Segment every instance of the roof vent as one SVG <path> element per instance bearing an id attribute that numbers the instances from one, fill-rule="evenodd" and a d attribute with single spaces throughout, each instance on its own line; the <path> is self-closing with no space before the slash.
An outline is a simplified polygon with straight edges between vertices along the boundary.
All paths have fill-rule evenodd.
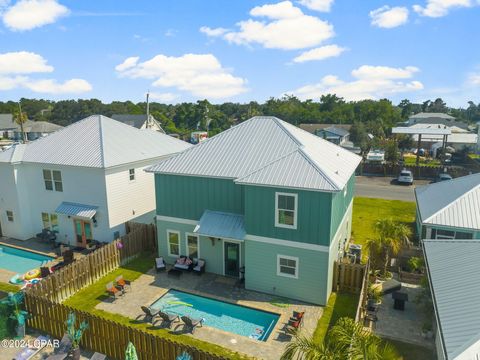
<path id="1" fill-rule="evenodd" d="M 337 171 L 336 169 L 335 174 L 337 174 L 338 176 L 339 172 L 338 169 Z"/>

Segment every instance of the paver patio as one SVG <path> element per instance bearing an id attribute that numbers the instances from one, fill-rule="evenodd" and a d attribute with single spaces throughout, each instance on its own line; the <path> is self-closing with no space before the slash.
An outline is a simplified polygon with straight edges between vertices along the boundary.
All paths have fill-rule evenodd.
<path id="1" fill-rule="evenodd" d="M 157 273 L 152 269 L 132 283 L 131 289 L 115 300 L 105 300 L 98 304 L 96 308 L 135 319 L 143 314 L 140 307 L 150 305 L 172 288 L 229 302 L 279 314 L 280 319 L 266 342 L 259 341 L 210 327 L 206 325 L 196 329 L 193 337 L 212 343 L 261 359 L 279 359 L 286 345 L 291 340 L 291 336 L 287 336 L 282 329 L 287 322 L 293 311 L 306 311 L 302 332 L 306 335 L 312 335 L 323 312 L 323 307 L 288 299 L 288 307 L 279 307 L 271 303 L 279 300 L 280 297 L 247 290 L 237 285 L 236 279 L 206 273 L 199 276 L 192 273 L 185 272 L 178 278 L 169 276 L 166 272 Z M 182 322 L 177 322 L 172 326 L 171 333 L 184 333 Z"/>

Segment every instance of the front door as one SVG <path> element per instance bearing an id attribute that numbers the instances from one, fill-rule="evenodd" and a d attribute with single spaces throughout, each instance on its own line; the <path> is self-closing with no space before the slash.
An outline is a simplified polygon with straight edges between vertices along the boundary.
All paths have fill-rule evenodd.
<path id="1" fill-rule="evenodd" d="M 224 250 L 225 272 L 225 276 L 239 277 L 240 261 L 240 244 L 231 242 L 224 241 Z"/>
<path id="2" fill-rule="evenodd" d="M 77 243 L 77 246 L 86 247 L 87 243 L 87 241 L 92 240 L 91 222 L 82 220 L 76 219 L 74 221 L 76 239 Z"/>

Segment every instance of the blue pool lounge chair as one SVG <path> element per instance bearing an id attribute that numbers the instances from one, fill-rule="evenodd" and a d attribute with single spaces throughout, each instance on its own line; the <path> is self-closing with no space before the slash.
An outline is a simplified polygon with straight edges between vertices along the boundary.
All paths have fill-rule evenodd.
<path id="1" fill-rule="evenodd" d="M 182 316 L 181 318 L 185 325 L 185 329 L 193 334 L 196 327 L 199 326 L 201 327 L 203 323 L 204 319 L 193 319 L 187 316 Z"/>
<path id="2" fill-rule="evenodd" d="M 171 327 L 172 323 L 179 319 L 179 315 L 169 314 L 161 311 L 160 310 L 158 314 L 161 318 L 163 323 L 165 323 L 169 329 Z"/>
<path id="3" fill-rule="evenodd" d="M 34 342 L 35 344 L 39 344 L 39 346 L 34 346 L 23 348 L 16 356 L 15 354 L 14 360 L 28 360 L 35 356 L 35 355 L 45 347 L 47 342 L 50 338 L 47 336 L 39 336 Z"/>

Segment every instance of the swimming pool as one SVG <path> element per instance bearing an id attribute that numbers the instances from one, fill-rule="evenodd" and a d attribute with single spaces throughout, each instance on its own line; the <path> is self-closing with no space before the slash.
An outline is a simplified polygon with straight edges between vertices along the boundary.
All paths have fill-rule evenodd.
<path id="1" fill-rule="evenodd" d="M 2 245 L 0 245 L 0 267 L 7 270 L 22 274 L 36 268 L 38 268 L 44 263 L 53 259 L 53 257 L 48 256 L 39 254 L 24 250 Z"/>
<path id="2" fill-rule="evenodd" d="M 279 319 L 280 315 L 243 306 L 228 303 L 213 299 L 195 295 L 172 289 L 150 306 L 155 309 L 161 309 L 165 312 L 179 315 L 180 316 L 186 315 L 196 319 L 204 319 L 204 325 L 262 341 L 266 341 Z"/>

